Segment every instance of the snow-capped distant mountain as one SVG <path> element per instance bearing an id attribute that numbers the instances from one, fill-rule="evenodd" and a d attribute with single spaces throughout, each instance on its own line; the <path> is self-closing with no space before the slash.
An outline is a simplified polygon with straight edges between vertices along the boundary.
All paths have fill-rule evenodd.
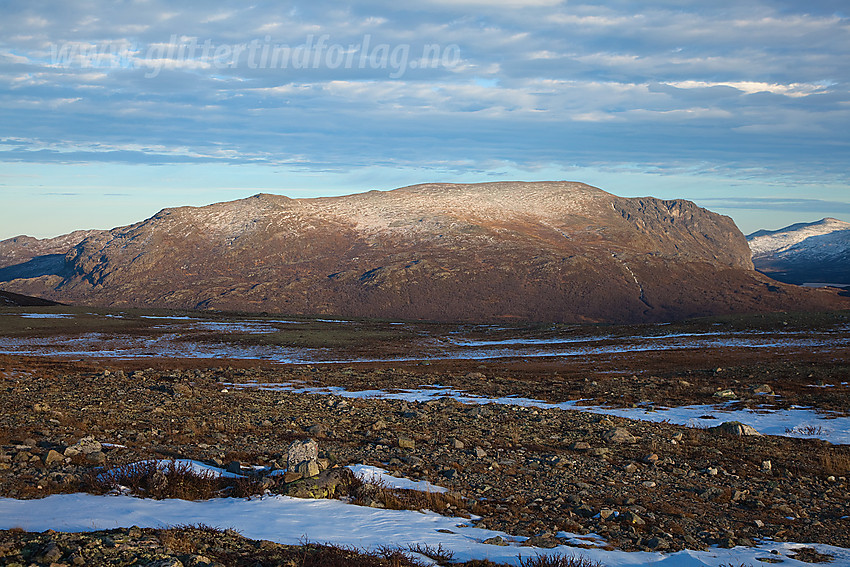
<path id="1" fill-rule="evenodd" d="M 811 223 L 799 223 L 774 231 L 761 230 L 747 236 L 755 267 L 760 271 L 780 281 L 797 284 L 812 283 L 825 283 L 850 285 L 850 223 L 833 218 L 827 218 Z"/>

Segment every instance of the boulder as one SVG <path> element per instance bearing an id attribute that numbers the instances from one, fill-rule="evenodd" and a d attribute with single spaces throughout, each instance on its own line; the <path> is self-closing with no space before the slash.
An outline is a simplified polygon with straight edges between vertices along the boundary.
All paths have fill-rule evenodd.
<path id="1" fill-rule="evenodd" d="M 300 498 L 336 498 L 347 495 L 349 488 L 356 480 L 353 473 L 347 468 L 341 467 L 326 470 L 314 477 L 295 481 L 285 486 L 284 493 L 289 496 Z"/>
<path id="2" fill-rule="evenodd" d="M 627 429 L 620 427 L 612 429 L 603 434 L 603 438 L 610 443 L 635 443 L 637 439 Z"/>
<path id="3" fill-rule="evenodd" d="M 318 460 L 318 443 L 312 439 L 294 441 L 289 446 L 286 453 L 287 457 L 287 469 L 291 471 L 296 471 L 301 463 Z"/>
<path id="4" fill-rule="evenodd" d="M 102 445 L 93 437 L 89 436 L 80 439 L 73 445 L 69 447 L 63 452 L 66 457 L 73 457 L 81 454 L 86 455 L 93 453 L 102 451 Z"/>
<path id="5" fill-rule="evenodd" d="M 713 395 L 713 397 L 724 399 L 737 399 L 737 396 L 733 390 L 729 389 L 723 389 L 716 391 Z"/>
<path id="6" fill-rule="evenodd" d="M 300 473 L 303 478 L 309 478 L 317 476 L 319 474 L 320 470 L 317 460 L 313 460 L 309 461 L 305 461 L 299 464 L 297 468 L 297 472 Z"/>
<path id="7" fill-rule="evenodd" d="M 760 436 L 761 434 L 753 427 L 742 423 L 738 421 L 732 421 L 728 422 L 725 422 L 715 427 L 710 428 L 711 431 L 722 433 L 735 436 Z"/>
<path id="8" fill-rule="evenodd" d="M 628 510 L 619 516 L 621 520 L 627 524 L 635 526 L 644 525 L 646 522 L 642 518 L 632 511 Z"/>
<path id="9" fill-rule="evenodd" d="M 60 464 L 64 463 L 64 456 L 60 453 L 56 451 L 51 449 L 43 458 L 44 464 L 49 467 L 53 466 L 55 464 Z"/>

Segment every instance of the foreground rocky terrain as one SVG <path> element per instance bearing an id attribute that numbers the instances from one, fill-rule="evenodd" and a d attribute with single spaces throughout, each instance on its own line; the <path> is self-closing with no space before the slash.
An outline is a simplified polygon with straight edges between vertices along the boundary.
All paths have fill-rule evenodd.
<path id="1" fill-rule="evenodd" d="M 315 438 L 328 465 L 374 464 L 413 479 L 425 479 L 449 489 L 451 498 L 431 502 L 439 513 L 478 517 L 474 524 L 529 538 L 537 548 L 558 545 L 557 532 L 598 533 L 612 546 L 630 550 L 669 550 L 751 544 L 759 538 L 850 546 L 848 486 L 849 448 L 813 439 L 735 435 L 735 431 L 694 429 L 561 410 L 495 405 L 467 405 L 446 397 L 421 404 L 395 400 L 355 399 L 238 387 L 232 384 L 303 382 L 346 384 L 467 383 L 471 389 L 502 374 L 499 366 L 426 368 L 358 367 L 229 368 L 158 364 L 159 368 L 97 367 L 85 362 L 55 362 L 9 357 L 0 361 L 0 391 L 4 391 L 0 435 L 0 496 L 26 498 L 88 489 L 92 470 L 155 458 L 190 458 L 225 467 L 235 462 L 278 469 L 292 440 Z M 732 376 L 749 376 L 755 368 L 742 365 L 719 377 L 715 369 L 689 367 L 698 392 L 702 382 L 755 390 L 763 378 L 778 389 L 801 371 L 819 372 L 817 368 L 779 365 L 741 383 Z M 290 494 L 299 484 L 280 476 L 255 479 L 261 489 Z M 650 380 L 658 384 L 683 382 L 682 367 Z M 71 450 L 84 437 L 102 444 L 87 453 Z M 821 375 L 837 389 L 843 371 Z M 378 496 L 360 503 L 375 506 L 394 505 Z M 519 381 L 501 380 L 508 395 Z M 603 387 L 616 388 L 616 380 Z"/>
<path id="2" fill-rule="evenodd" d="M 746 240 L 731 220 L 682 200 L 626 199 L 580 183 L 565 182 L 462 184 L 432 184 L 332 198 L 296 199 L 266 194 L 205 207 L 166 209 L 146 221 L 108 231 L 91 231 L 44 242 L 21 238 L 0 242 L 0 279 L 7 290 L 69 303 L 118 307 L 156 307 L 238 310 L 447 321 L 516 321 L 609 322 L 666 321 L 707 314 L 778 311 L 783 309 L 822 310 L 846 307 L 850 301 L 833 290 L 806 290 L 778 283 L 754 271 Z"/>

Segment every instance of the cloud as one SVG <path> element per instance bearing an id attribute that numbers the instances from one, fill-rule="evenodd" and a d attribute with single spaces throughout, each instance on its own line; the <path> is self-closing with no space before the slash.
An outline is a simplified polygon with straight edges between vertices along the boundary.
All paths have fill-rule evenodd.
<path id="1" fill-rule="evenodd" d="M 640 164 L 649 172 L 662 163 L 702 171 L 850 182 L 845 156 L 850 142 L 850 33 L 839 2 L 808 3 L 803 9 L 789 0 L 656 2 L 644 5 L 616 2 L 601 6 L 553 0 L 432 0 L 411 5 L 385 0 L 367 0 L 348 6 L 322 0 L 286 5 L 253 4 L 236 10 L 222 1 L 176 9 L 162 0 L 115 4 L 102 0 L 80 3 L 14 0 L 6 3 L 0 27 L 0 130 L 0 159 L 17 162 L 208 163 L 264 163 L 344 169 L 379 163 L 439 168 L 446 164 L 481 172 L 492 164 Z"/>
<path id="2" fill-rule="evenodd" d="M 821 213 L 850 214 L 850 202 L 804 198 L 762 197 L 713 197 L 700 199 L 700 203 L 711 203 L 713 207 L 729 209 L 769 210 L 806 213 L 811 212 Z"/>
<path id="3" fill-rule="evenodd" d="M 716 87 L 730 87 L 748 94 L 767 92 L 792 97 L 804 97 L 814 94 L 828 92 L 829 82 L 816 84 L 806 83 L 793 83 L 787 85 L 753 81 L 743 81 L 715 82 L 690 80 L 665 83 L 680 89 L 704 89 Z"/>

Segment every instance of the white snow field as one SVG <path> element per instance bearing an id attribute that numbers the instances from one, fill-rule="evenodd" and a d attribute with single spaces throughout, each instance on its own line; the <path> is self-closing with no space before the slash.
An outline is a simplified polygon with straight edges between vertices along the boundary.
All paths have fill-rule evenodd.
<path id="1" fill-rule="evenodd" d="M 432 512 L 400 511 L 377 509 L 353 505 L 337 500 L 315 500 L 276 496 L 248 499 L 224 498 L 198 502 L 179 500 L 154 500 L 112 495 L 71 494 L 50 496 L 39 500 L 0 499 L 0 529 L 20 528 L 38 532 L 49 529 L 72 532 L 135 526 L 157 528 L 180 525 L 199 524 L 235 529 L 248 538 L 269 540 L 285 544 L 298 544 L 306 541 L 372 549 L 384 546 L 406 547 L 417 544 L 442 547 L 454 552 L 454 560 L 486 559 L 516 565 L 519 557 L 556 554 L 581 555 L 609 566 L 718 567 L 722 565 L 760 565 L 759 558 L 782 558 L 784 567 L 812 567 L 786 556 L 802 544 L 763 542 L 755 548 L 712 549 L 705 551 L 683 551 L 672 553 L 611 551 L 599 548 L 603 542 L 596 537 L 572 536 L 569 545 L 548 549 L 518 546 L 523 538 L 471 527 L 461 518 L 444 517 Z M 825 545 L 813 544 L 808 546 L 833 556 L 830 567 L 850 567 L 850 550 Z M 499 535 L 511 544 L 505 547 L 484 544 L 482 540 Z"/>

